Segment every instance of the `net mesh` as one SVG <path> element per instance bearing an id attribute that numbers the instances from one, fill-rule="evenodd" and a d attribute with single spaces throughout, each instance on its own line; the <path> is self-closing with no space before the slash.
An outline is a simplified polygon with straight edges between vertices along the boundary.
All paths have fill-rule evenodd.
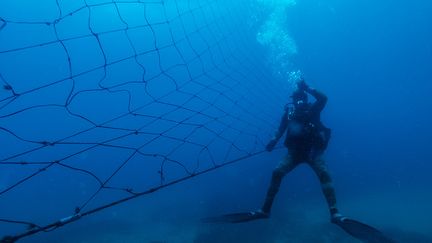
<path id="1" fill-rule="evenodd" d="M 282 94 L 263 67 L 257 66 L 259 58 L 254 50 L 253 34 L 249 33 L 246 7 L 251 1 L 195 0 L 128 0 L 96 1 L 48 0 L 35 2 L 10 0 L 0 2 L 0 78 L 3 88 L 0 92 L 0 206 L 0 234 L 15 235 L 16 239 L 41 231 L 48 231 L 79 219 L 84 216 L 237 161 L 243 160 L 261 152 L 278 118 L 267 107 L 275 106 L 280 107 Z M 71 217 L 58 220 L 67 215 Z"/>

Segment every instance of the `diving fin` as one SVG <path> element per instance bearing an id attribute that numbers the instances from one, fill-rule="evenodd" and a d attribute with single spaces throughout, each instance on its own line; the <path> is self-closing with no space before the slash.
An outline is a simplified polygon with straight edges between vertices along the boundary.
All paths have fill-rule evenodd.
<path id="1" fill-rule="evenodd" d="M 344 217 L 339 217 L 331 221 L 335 224 L 342 228 L 346 232 L 355 238 L 367 243 L 397 243 L 393 240 L 384 235 L 381 231 L 378 230 L 373 227 L 358 221 Z"/>
<path id="2" fill-rule="evenodd" d="M 204 218 L 203 217 L 202 222 L 207 223 L 241 223 L 260 219 L 264 219 L 269 218 L 269 214 L 267 214 L 259 210 L 259 211 L 246 212 L 236 213 L 227 214 L 213 217 Z"/>

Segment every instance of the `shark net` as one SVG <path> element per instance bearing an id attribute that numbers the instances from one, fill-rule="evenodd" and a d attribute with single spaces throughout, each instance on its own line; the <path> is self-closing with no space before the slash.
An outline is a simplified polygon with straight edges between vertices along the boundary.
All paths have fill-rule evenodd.
<path id="1" fill-rule="evenodd" d="M 12 242 L 39 232 L 47 232 L 113 206 L 227 165 L 261 153 L 277 119 L 268 108 L 282 106 L 282 93 L 266 70 L 259 65 L 260 55 L 254 43 L 246 8 L 248 1 L 199 0 L 69 0 L 19 1 L 5 0 L 0 3 L 0 176 L 0 236 L 3 242 Z"/>

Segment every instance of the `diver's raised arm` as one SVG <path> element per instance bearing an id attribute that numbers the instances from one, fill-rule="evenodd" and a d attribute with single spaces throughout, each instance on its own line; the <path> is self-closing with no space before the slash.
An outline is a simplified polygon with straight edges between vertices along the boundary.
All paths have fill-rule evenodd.
<path id="1" fill-rule="evenodd" d="M 297 85 L 300 90 L 303 90 L 313 96 L 316 100 L 313 104 L 313 105 L 312 109 L 316 111 L 320 111 L 324 108 L 326 104 L 328 99 L 326 95 L 316 89 L 312 88 L 306 84 L 304 80 L 302 79 Z"/>

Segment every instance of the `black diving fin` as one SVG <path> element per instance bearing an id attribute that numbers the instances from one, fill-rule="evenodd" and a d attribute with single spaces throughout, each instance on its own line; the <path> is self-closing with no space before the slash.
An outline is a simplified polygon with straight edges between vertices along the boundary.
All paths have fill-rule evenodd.
<path id="1" fill-rule="evenodd" d="M 397 243 L 392 239 L 387 237 L 380 231 L 373 227 L 358 221 L 344 217 L 340 217 L 333 220 L 331 222 L 342 228 L 346 232 L 352 236 L 366 243 Z"/>

